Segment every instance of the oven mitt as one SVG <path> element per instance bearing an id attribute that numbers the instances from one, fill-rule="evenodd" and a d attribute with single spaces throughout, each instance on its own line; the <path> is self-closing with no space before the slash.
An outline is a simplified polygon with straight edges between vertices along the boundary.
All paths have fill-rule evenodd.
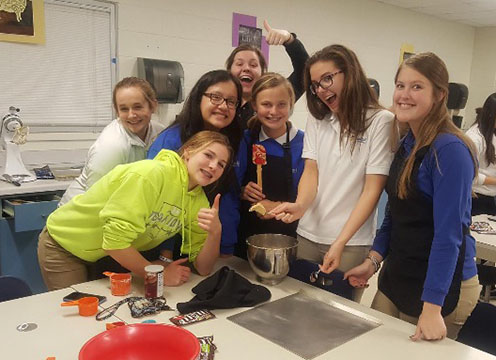
<path id="1" fill-rule="evenodd" d="M 253 306 L 270 299 L 271 295 L 270 291 L 264 286 L 253 284 L 245 278 L 228 267 L 224 266 L 211 276 L 197 284 L 192 290 L 196 295 L 190 301 L 176 304 L 177 310 L 182 314 L 204 309 L 222 309 Z"/>
<path id="2" fill-rule="evenodd" d="M 310 282 L 310 276 L 312 272 L 319 270 L 318 264 L 304 259 L 298 259 L 291 263 L 288 275 L 289 276 L 306 283 L 319 288 L 333 293 L 345 298 L 352 300 L 352 296 L 354 287 L 349 284 L 348 280 L 343 280 L 344 274 L 342 271 L 336 270 L 329 274 L 320 272 L 316 282 Z"/>

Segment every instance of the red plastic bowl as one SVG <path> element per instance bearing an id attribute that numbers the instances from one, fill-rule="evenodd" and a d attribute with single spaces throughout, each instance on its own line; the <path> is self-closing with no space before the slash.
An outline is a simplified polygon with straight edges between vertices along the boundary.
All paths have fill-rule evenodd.
<path id="1" fill-rule="evenodd" d="M 140 359 L 153 360 L 159 359 L 178 360 L 195 360 L 199 358 L 200 350 L 199 340 L 190 332 L 182 328 L 173 325 L 140 323 L 115 328 L 101 333 L 95 336 L 86 342 L 81 349 L 79 355 L 79 360 L 113 359 L 126 360 L 136 360 Z"/>

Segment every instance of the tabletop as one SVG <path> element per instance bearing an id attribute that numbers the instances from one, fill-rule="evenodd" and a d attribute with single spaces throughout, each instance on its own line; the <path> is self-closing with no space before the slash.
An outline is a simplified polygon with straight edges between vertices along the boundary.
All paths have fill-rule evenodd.
<path id="1" fill-rule="evenodd" d="M 471 230 L 471 234 L 476 241 L 476 254 L 477 258 L 488 260 L 496 264 L 496 234 L 481 234 Z M 483 221 L 489 223 L 493 229 L 496 229 L 496 218 L 491 216 L 485 215 L 477 215 L 472 218 L 472 222 L 478 222 Z M 494 218 L 495 220 L 488 220 Z"/>
<path id="2" fill-rule="evenodd" d="M 105 322 L 121 321 L 116 317 L 112 317 L 106 321 L 97 322 L 94 316 L 88 317 L 79 316 L 77 306 L 61 307 L 60 304 L 65 296 L 75 290 L 71 288 L 58 290 L 0 303 L 0 312 L 1 316 L 0 327 L 0 337 L 2 341 L 2 359 L 45 359 L 51 355 L 58 360 L 78 358 L 79 351 L 86 341 L 105 330 Z M 33 330 L 24 332 L 18 331 L 17 327 L 24 323 L 34 323 L 37 327 Z"/>
<path id="3" fill-rule="evenodd" d="M 272 286 L 265 285 L 272 293 L 271 302 L 299 292 L 334 306 L 340 307 L 357 315 L 380 323 L 380 326 L 313 359 L 320 360 L 332 358 L 337 359 L 356 359 L 364 357 L 368 360 L 400 359 L 404 360 L 444 358 L 464 360 L 473 359 L 496 359 L 488 354 L 449 339 L 438 342 L 413 342 L 408 338 L 415 332 L 415 326 L 377 311 L 288 277 L 279 284 Z M 230 316 L 247 310 L 249 308 L 236 308 L 232 309 L 212 310 L 216 318 L 184 327 L 197 336 L 213 335 L 215 344 L 218 349 L 215 355 L 215 360 L 232 359 L 303 359 L 297 355 L 274 343 L 226 319 Z M 203 278 L 192 273 L 190 281 L 179 287 L 166 287 L 164 294 L 169 305 L 174 308 L 178 302 L 189 301 L 194 295 L 190 290 Z M 108 299 L 104 306 L 109 306 L 123 298 L 110 295 L 108 278 L 72 286 L 79 291 L 105 295 Z M 152 319 L 160 323 L 170 324 L 169 318 L 179 313 L 175 311 L 167 311 L 140 319 L 132 318 L 128 306 L 121 306 L 114 315 L 129 324 L 138 323 L 146 319 Z M 228 266 L 244 276 L 253 283 L 257 281 L 247 262 L 236 257 L 221 259 L 217 262 L 215 270 L 223 266 Z M 144 287 L 142 279 L 133 279 L 132 296 L 144 296 Z"/>

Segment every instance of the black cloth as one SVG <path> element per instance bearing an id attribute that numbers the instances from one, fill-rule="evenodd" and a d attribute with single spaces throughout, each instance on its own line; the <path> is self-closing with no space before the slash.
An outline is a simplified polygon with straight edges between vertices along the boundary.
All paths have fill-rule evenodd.
<path id="1" fill-rule="evenodd" d="M 482 214 L 496 215 L 496 201 L 495 197 L 476 193 L 476 197 L 472 197 L 472 210 L 471 215 L 474 216 Z"/>
<path id="2" fill-rule="evenodd" d="M 391 217 L 391 237 L 388 254 L 379 277 L 378 287 L 393 303 L 400 311 L 408 315 L 417 317 L 421 315 L 423 304 L 421 298 L 428 266 L 428 262 L 434 234 L 433 202 L 421 194 L 417 186 L 418 171 L 423 159 L 429 150 L 427 146 L 417 151 L 412 172 L 410 191 L 407 199 L 399 199 L 397 192 L 397 186 L 399 178 L 406 162 L 404 146 L 397 152 L 393 161 L 386 186 Z M 441 313 L 445 317 L 454 310 L 458 302 L 462 278 L 463 262 L 465 254 L 465 236 L 463 239 L 451 285 L 443 305 Z M 465 234 L 469 229 L 460 229 Z"/>
<path id="3" fill-rule="evenodd" d="M 270 299 L 271 295 L 270 291 L 264 286 L 253 284 L 245 278 L 226 266 L 224 266 L 211 276 L 197 284 L 191 291 L 196 294 L 189 302 L 177 303 L 177 310 L 182 314 L 204 309 L 212 310 L 213 309 L 222 309 L 253 306 Z"/>
<path id="4" fill-rule="evenodd" d="M 295 102 L 299 99 L 305 91 L 303 81 L 305 64 L 309 56 L 304 46 L 294 33 L 292 33 L 294 40 L 290 44 L 284 45 L 287 53 L 290 58 L 293 67 L 293 71 L 288 78 L 289 81 L 293 87 L 295 94 Z M 250 101 L 241 106 L 236 115 L 239 125 L 243 131 L 246 129 L 248 120 L 255 114 Z"/>

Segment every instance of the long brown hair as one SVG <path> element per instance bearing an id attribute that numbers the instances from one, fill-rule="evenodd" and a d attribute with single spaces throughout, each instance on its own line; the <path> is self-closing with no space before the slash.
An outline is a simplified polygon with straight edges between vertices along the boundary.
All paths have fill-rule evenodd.
<path id="1" fill-rule="evenodd" d="M 430 111 L 420 124 L 418 131 L 415 137 L 415 145 L 407 159 L 398 182 L 398 196 L 401 200 L 407 198 L 411 187 L 411 178 L 416 152 L 424 146 L 430 146 L 439 134 L 444 133 L 452 134 L 458 137 L 468 148 L 474 162 L 474 170 L 476 175 L 477 171 L 475 152 L 475 148 L 471 140 L 459 129 L 456 126 L 451 119 L 448 112 L 447 103 L 449 84 L 449 75 L 445 64 L 438 56 L 431 52 L 427 52 L 418 54 L 405 60 L 398 69 L 395 76 L 395 83 L 396 83 L 400 72 L 404 67 L 409 67 L 418 72 L 428 79 L 433 88 L 433 93 L 434 103 Z M 433 150 L 437 162 L 437 156 L 433 148 Z"/>
<path id="2" fill-rule="evenodd" d="M 476 120 L 479 130 L 479 131 L 484 138 L 486 145 L 486 150 L 485 154 L 486 158 L 488 164 L 496 163 L 496 158 L 495 149 L 493 143 L 493 139 L 496 133 L 495 129 L 496 123 L 496 93 L 492 93 L 486 100 L 483 106 L 477 114 Z"/>
<path id="3" fill-rule="evenodd" d="M 308 109 L 315 118 L 321 120 L 325 118 L 332 111 L 319 98 L 310 91 L 311 80 L 310 69 L 315 63 L 331 61 L 339 70 L 343 71 L 344 77 L 344 82 L 342 91 L 340 97 L 339 107 L 337 115 L 341 126 L 340 140 L 345 135 L 351 142 L 351 148 L 353 149 L 357 138 L 361 136 L 366 130 L 369 124 L 367 124 L 367 109 L 384 109 L 379 103 L 376 94 L 369 84 L 366 76 L 361 66 L 355 53 L 351 50 L 342 45 L 330 45 L 313 54 L 307 61 L 305 66 L 304 79 Z"/>
<path id="4" fill-rule="evenodd" d="M 252 90 L 251 100 L 253 109 L 256 109 L 256 99 L 258 94 L 262 91 L 280 86 L 284 87 L 288 93 L 289 98 L 290 102 L 290 115 L 294 107 L 295 100 L 295 96 L 293 88 L 290 82 L 283 76 L 277 73 L 272 72 L 268 72 L 261 76 L 254 84 Z M 261 124 L 258 118 L 257 114 L 256 114 L 248 120 L 247 127 L 253 132 L 259 133 L 261 126 Z"/>
<path id="5" fill-rule="evenodd" d="M 175 121 L 168 127 L 180 126 L 180 131 L 181 141 L 184 143 L 194 135 L 200 131 L 205 130 L 205 123 L 201 111 L 201 103 L 205 92 L 209 87 L 219 83 L 231 82 L 235 85 L 238 103 L 236 110 L 237 112 L 242 95 L 242 88 L 239 80 L 226 70 L 212 70 L 202 75 L 195 84 L 188 95 L 180 113 L 176 117 Z M 223 129 L 218 130 L 227 136 L 230 140 L 233 147 L 237 151 L 241 140 L 242 132 L 239 123 L 234 115 L 233 121 Z"/>

